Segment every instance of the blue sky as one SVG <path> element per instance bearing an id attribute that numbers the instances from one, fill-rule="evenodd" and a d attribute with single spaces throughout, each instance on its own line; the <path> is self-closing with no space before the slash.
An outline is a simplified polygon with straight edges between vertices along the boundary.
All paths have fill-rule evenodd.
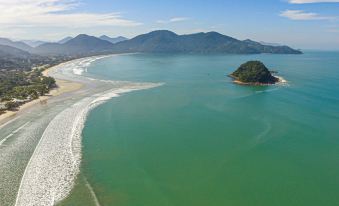
<path id="1" fill-rule="evenodd" d="M 0 10 L 5 11 L 0 14 L 1 36 L 17 39 L 33 39 L 56 40 L 70 35 L 74 36 L 80 33 L 85 33 L 98 36 L 104 34 L 111 36 L 121 36 L 132 37 L 139 34 L 159 29 L 168 29 L 181 34 L 211 31 L 216 31 L 240 39 L 245 39 L 249 38 L 254 40 L 285 44 L 304 49 L 339 49 L 339 0 L 225 0 L 160 0 L 156 1 L 152 0 L 10 0 L 0 0 Z"/>

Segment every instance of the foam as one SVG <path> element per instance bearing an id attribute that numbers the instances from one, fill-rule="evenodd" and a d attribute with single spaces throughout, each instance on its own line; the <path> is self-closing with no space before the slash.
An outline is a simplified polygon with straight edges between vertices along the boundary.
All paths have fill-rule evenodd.
<path id="1" fill-rule="evenodd" d="M 284 85 L 288 85 L 288 81 L 282 77 L 280 76 L 273 76 L 279 79 L 279 82 L 276 84 Z"/>
<path id="2" fill-rule="evenodd" d="M 95 81 L 104 83 L 110 85 L 115 88 L 87 97 L 76 103 L 57 115 L 49 124 L 45 130 L 32 156 L 27 165 L 21 181 L 16 200 L 16 206 L 44 206 L 53 205 L 58 202 L 67 197 L 73 188 L 75 179 L 80 170 L 81 154 L 81 135 L 86 119 L 87 115 L 91 109 L 107 101 L 112 98 L 117 97 L 123 93 L 152 88 L 163 85 L 154 83 L 136 83 L 105 80 L 98 80 L 91 78 L 90 80 L 95 83 Z M 67 76 L 72 74 L 81 75 L 92 62 L 108 56 L 99 56 L 80 59 L 76 60 L 56 66 L 53 70 L 56 74 L 63 74 Z"/>
<path id="3" fill-rule="evenodd" d="M 22 178 L 16 200 L 16 206 L 47 206 L 54 205 L 68 196 L 73 188 L 75 180 L 80 170 L 81 154 L 81 137 L 86 118 L 90 110 L 103 103 L 115 97 L 119 97 L 121 94 L 138 90 L 148 89 L 160 86 L 163 84 L 151 83 L 138 83 L 114 81 L 105 81 L 104 82 L 111 86 L 111 89 L 94 95 L 85 97 L 60 113 L 51 121 L 45 130 L 36 148 L 27 165 Z M 79 75 L 81 69 L 88 66 L 92 62 L 102 57 L 88 58 L 77 60 L 57 66 L 55 70 L 58 74 L 73 70 L 74 73 L 74 68 L 79 69 Z"/>
<path id="4" fill-rule="evenodd" d="M 72 68 L 73 73 L 77 75 L 81 75 L 85 72 L 87 72 L 87 69 L 93 62 L 103 58 L 105 58 L 113 55 L 105 55 L 103 56 L 98 56 L 85 58 L 77 60 L 74 62 L 73 63 L 73 70 Z"/>
<path id="5" fill-rule="evenodd" d="M 81 159 L 81 135 L 88 112 L 95 107 L 120 94 L 137 90 L 153 88 L 162 84 L 144 83 L 146 84 L 136 83 L 131 83 L 120 88 L 111 90 L 100 94 L 85 98 L 59 114 L 52 120 L 44 132 L 42 137 L 27 166 L 22 179 L 18 193 L 16 202 L 16 206 L 46 206 L 53 205 L 68 196 L 74 185 L 74 181 L 78 173 Z"/>
<path id="6" fill-rule="evenodd" d="M 80 136 L 87 111 L 86 104 L 87 100 L 83 100 L 81 104 L 72 107 L 65 110 L 54 118 L 47 127 L 27 166 L 22 179 L 16 201 L 16 205 L 23 205 L 27 206 L 34 205 L 54 205 L 54 203 L 61 200 L 67 196 L 73 186 L 73 182 L 79 169 L 81 148 L 80 146 Z"/>
<path id="7" fill-rule="evenodd" d="M 161 86 L 164 84 L 160 83 L 144 83 L 146 84 L 140 83 L 134 83 L 132 84 L 130 83 L 128 84 L 119 88 L 113 89 L 99 96 L 94 100 L 93 99 L 92 104 L 95 104 L 103 102 L 115 97 L 119 97 L 121 94 L 130 92 L 138 90 L 142 90 L 149 89 Z"/>

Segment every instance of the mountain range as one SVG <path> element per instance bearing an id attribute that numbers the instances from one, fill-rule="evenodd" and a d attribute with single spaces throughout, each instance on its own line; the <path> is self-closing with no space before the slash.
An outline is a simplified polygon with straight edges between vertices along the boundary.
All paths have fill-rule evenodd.
<path id="1" fill-rule="evenodd" d="M 0 45 L 0 69 L 3 70 L 29 70 L 33 67 L 39 65 L 50 63 L 50 59 L 48 58 L 33 54 L 32 54 L 28 52 L 11 46 L 4 45 Z"/>
<path id="2" fill-rule="evenodd" d="M 25 51 L 31 51 L 33 48 L 27 44 L 23 42 L 19 41 L 13 41 L 9 39 L 5 38 L 0 38 L 0 45 L 8 46 L 12 47 Z"/>
<path id="3" fill-rule="evenodd" d="M 36 54 L 43 55 L 53 55 L 74 56 L 81 56 L 96 55 L 110 53 L 113 47 L 113 44 L 107 41 L 100 39 L 96 37 L 83 34 L 82 34 L 70 39 L 64 43 L 49 43 L 43 44 L 35 48 L 32 52 Z"/>
<path id="4" fill-rule="evenodd" d="M 20 58 L 27 58 L 33 56 L 33 55 L 28 52 L 21 49 L 16 48 L 11 46 L 5 45 L 0 45 L 0 57 L 7 58 L 17 57 Z"/>
<path id="5" fill-rule="evenodd" d="M 66 37 L 58 41 L 57 43 L 62 44 L 63 44 L 72 39 L 74 38 L 69 36 L 67 37 Z"/>
<path id="6" fill-rule="evenodd" d="M 301 52 L 286 46 L 272 46 L 264 45 L 254 41 L 249 40 L 241 41 L 236 39 L 216 32 L 200 33 L 185 35 L 179 35 L 170 31 L 163 30 L 161 31 L 156 31 L 141 35 L 127 41 L 120 42 L 114 45 L 113 51 L 117 53 L 127 52 L 168 53 L 213 53 L 236 54 L 257 54 L 261 53 L 284 54 L 300 54 Z"/>
<path id="7" fill-rule="evenodd" d="M 129 40 L 126 38 L 121 36 L 114 38 L 110 37 L 106 35 L 101 35 L 103 36 L 98 37 L 99 39 L 108 41 L 114 44 L 122 41 Z M 63 44 L 72 39 L 74 38 L 69 36 L 67 37 L 66 37 L 58 41 L 57 43 L 62 44 Z"/>
<path id="8" fill-rule="evenodd" d="M 31 54 L 42 56 L 68 56 L 73 58 L 85 56 L 116 53 L 132 53 L 136 52 L 147 53 L 195 53 L 206 54 L 210 53 L 229 54 L 258 54 L 262 53 L 281 54 L 300 54 L 303 52 L 291 48 L 287 46 L 277 46 L 267 45 L 251 40 L 246 40 L 242 41 L 216 32 L 199 33 L 184 35 L 179 35 L 173 32 L 165 30 L 160 30 L 137 36 L 131 39 L 127 39 L 123 37 L 111 38 L 104 35 L 100 37 L 89 36 L 85 34 L 81 34 L 73 38 L 67 37 L 56 43 L 44 43 L 34 47 L 30 46 L 23 42 L 12 41 L 8 39 L 0 38 L 0 45 L 3 45 L 19 49 L 23 52 L 27 52 Z M 5 56 L 6 49 L 0 55 Z"/>
<path id="9" fill-rule="evenodd" d="M 114 38 L 109 37 L 105 35 L 103 35 L 99 37 L 101 40 L 105 40 L 110 42 L 114 44 L 124 41 L 128 40 L 129 39 L 121 36 Z"/>

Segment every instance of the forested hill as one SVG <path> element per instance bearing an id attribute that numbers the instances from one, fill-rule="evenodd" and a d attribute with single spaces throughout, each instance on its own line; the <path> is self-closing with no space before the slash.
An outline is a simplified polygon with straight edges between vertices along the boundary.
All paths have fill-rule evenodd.
<path id="1" fill-rule="evenodd" d="M 127 41 L 120 42 L 114 45 L 114 52 L 143 52 L 180 53 L 214 53 L 237 54 L 257 54 L 261 53 L 284 54 L 300 54 L 303 52 L 291 48 L 287 46 L 270 46 L 261 44 L 257 42 L 248 40 L 242 41 L 236 39 L 216 32 L 200 33 L 185 35 L 178 35 L 173 32 L 165 30 L 156 31 L 141 35 Z"/>
<path id="2" fill-rule="evenodd" d="M 70 58 L 63 56 L 42 56 L 34 54 L 32 54 L 26 51 L 9 46 L 0 45 L 0 70 L 11 70 L 30 71 L 32 68 L 44 65 L 54 65 L 61 62 L 65 60 L 67 60 Z"/>
<path id="3" fill-rule="evenodd" d="M 185 35 L 179 35 L 173 32 L 165 30 L 160 30 L 140 35 L 134 38 L 116 43 L 112 43 L 109 39 L 103 37 L 99 38 L 92 36 L 82 34 L 64 43 L 49 43 L 41 45 L 33 49 L 33 52 L 40 55 L 69 55 L 82 56 L 99 54 L 120 53 L 131 53 L 135 52 L 152 53 L 191 53 L 208 54 L 212 53 L 225 54 L 258 54 L 262 53 L 283 54 L 300 54 L 303 52 L 291 48 L 287 46 L 271 46 L 262 44 L 254 41 L 248 40 L 242 41 L 216 32 L 200 33 Z"/>
<path id="4" fill-rule="evenodd" d="M 13 41 L 9 39 L 5 38 L 0 38 L 0 45 L 8 46 L 16 48 L 22 50 L 27 51 L 31 51 L 33 48 L 27 44 L 23 42 L 19 41 Z"/>
<path id="5" fill-rule="evenodd" d="M 39 57 L 28 52 L 9 46 L 0 45 L 0 69 L 3 70 L 30 70 L 35 63 L 38 64 L 38 62 L 43 61 L 44 57 Z"/>
<path id="6" fill-rule="evenodd" d="M 108 41 L 92 36 L 91 36 L 85 34 L 81 34 L 63 43 L 49 43 L 43 44 L 35 48 L 34 48 L 33 52 L 40 55 L 59 55 L 80 56 L 84 56 L 104 54 L 108 54 L 113 52 L 114 44 Z"/>

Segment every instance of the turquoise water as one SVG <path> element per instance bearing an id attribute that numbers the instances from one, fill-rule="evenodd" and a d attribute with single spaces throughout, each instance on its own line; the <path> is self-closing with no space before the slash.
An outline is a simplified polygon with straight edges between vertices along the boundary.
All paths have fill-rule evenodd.
<path id="1" fill-rule="evenodd" d="M 70 197 L 60 205 L 103 205 L 126 206 L 218 206 L 222 205 L 239 206 L 279 206 L 283 205 L 296 206 L 331 206 L 339 204 L 339 64 L 339 52 L 307 52 L 303 55 L 161 55 L 139 54 L 112 57 L 95 61 L 88 70 L 89 75 L 102 79 L 123 80 L 142 82 L 164 82 L 163 86 L 152 89 L 129 93 L 113 99 L 93 110 L 88 117 L 83 133 L 83 156 L 81 172 L 76 185 Z M 226 76 L 247 60 L 260 60 L 288 81 L 287 85 L 255 87 L 236 85 Z"/>

